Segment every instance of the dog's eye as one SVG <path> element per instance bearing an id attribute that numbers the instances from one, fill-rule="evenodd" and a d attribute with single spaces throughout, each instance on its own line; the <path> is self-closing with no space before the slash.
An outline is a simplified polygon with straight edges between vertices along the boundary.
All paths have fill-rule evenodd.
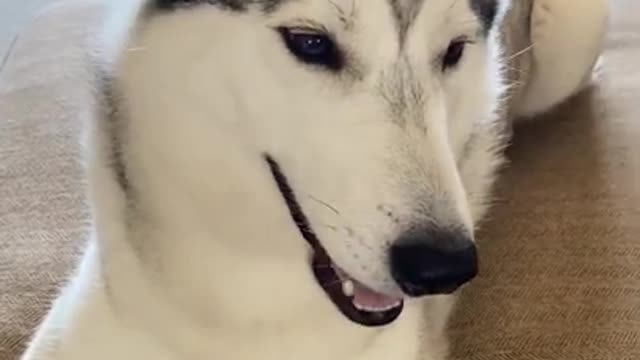
<path id="1" fill-rule="evenodd" d="M 339 70 L 342 66 L 343 59 L 340 51 L 330 37 L 322 33 L 306 29 L 284 28 L 280 28 L 279 31 L 289 51 L 300 61 L 309 64 L 323 66 L 335 71 Z"/>
<path id="2" fill-rule="evenodd" d="M 456 39 L 451 42 L 448 47 L 442 58 L 442 67 L 443 71 L 456 66 L 460 61 L 464 53 L 467 41 L 463 39 Z"/>

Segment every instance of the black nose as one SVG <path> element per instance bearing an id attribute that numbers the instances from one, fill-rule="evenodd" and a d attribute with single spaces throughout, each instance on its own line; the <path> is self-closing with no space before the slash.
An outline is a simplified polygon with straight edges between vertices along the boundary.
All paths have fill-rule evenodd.
<path id="1" fill-rule="evenodd" d="M 426 295 L 433 295 L 450 294 L 475 277 L 478 271 L 477 250 L 472 240 L 462 231 L 424 230 L 422 231 L 411 231 L 401 236 L 392 246 L 390 252 L 390 265 L 393 278 L 407 295 L 415 297 Z"/>

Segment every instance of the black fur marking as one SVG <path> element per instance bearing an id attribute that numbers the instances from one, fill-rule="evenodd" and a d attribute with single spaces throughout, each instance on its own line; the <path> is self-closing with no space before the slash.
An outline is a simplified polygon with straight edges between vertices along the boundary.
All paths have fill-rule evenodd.
<path id="1" fill-rule="evenodd" d="M 485 34 L 489 32 L 493 25 L 495 19 L 498 12 L 498 0 L 469 0 L 471 8 L 481 21 L 483 28 Z"/>
<path id="2" fill-rule="evenodd" d="M 270 155 L 264 155 L 264 159 L 268 164 L 277 186 L 285 201 L 290 212 L 292 219 L 299 229 L 302 235 L 308 242 L 314 251 L 322 251 L 320 243 L 312 229 L 301 207 L 298 202 L 294 193 L 279 165 Z"/>
<path id="3" fill-rule="evenodd" d="M 117 183 L 125 194 L 129 193 L 131 189 L 130 182 L 127 175 L 126 164 L 124 158 L 124 144 L 122 140 L 122 127 L 125 126 L 121 117 L 123 116 L 120 108 L 117 94 L 113 86 L 113 78 L 105 71 L 97 68 L 96 72 L 99 90 L 100 112 L 100 118 L 96 120 L 102 122 L 108 138 L 109 150 L 109 163 L 114 173 Z"/>
<path id="4" fill-rule="evenodd" d="M 262 11 L 267 12 L 271 12 L 277 9 L 281 4 L 288 0 L 152 0 L 149 5 L 151 10 L 172 11 L 202 5 L 208 5 L 217 6 L 229 11 L 242 12 L 247 11 L 251 5 L 257 5 L 261 7 Z"/>

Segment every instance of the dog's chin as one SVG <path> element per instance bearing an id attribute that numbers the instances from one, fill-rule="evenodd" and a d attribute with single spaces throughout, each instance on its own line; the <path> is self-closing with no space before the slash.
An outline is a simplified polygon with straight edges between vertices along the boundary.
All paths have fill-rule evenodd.
<path id="1" fill-rule="evenodd" d="M 296 199 L 295 195 L 279 165 L 271 156 L 266 155 L 265 159 L 270 169 L 277 186 L 285 201 L 294 222 L 298 227 L 302 236 L 310 245 L 313 251 L 311 266 L 318 284 L 323 290 L 331 301 L 346 318 L 355 323 L 369 327 L 375 327 L 387 325 L 395 321 L 402 312 L 404 303 L 402 298 L 379 293 L 369 288 L 349 275 L 334 263 L 311 228 L 308 221 Z"/>

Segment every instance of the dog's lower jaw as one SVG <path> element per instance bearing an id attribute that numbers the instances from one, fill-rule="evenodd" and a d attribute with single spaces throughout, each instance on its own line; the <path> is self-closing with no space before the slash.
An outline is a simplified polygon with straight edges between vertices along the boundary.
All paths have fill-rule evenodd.
<path id="1" fill-rule="evenodd" d="M 423 307 L 413 303 L 404 312 L 405 316 L 388 328 L 373 330 L 339 320 L 344 326 L 321 328 L 315 326 L 313 308 L 309 310 L 307 327 L 290 329 L 284 334 L 281 329 L 262 325 L 247 329 L 204 327 L 187 314 L 188 310 L 172 305 L 170 301 L 154 292 L 150 284 L 142 281 L 141 273 L 125 275 L 131 267 L 127 265 L 117 270 L 109 265 L 105 267 L 99 264 L 100 250 L 93 242 L 84 256 L 83 263 L 73 281 L 56 303 L 29 351 L 21 360 L 77 360 L 90 358 L 94 360 L 159 358 L 169 360 L 209 358 L 219 358 L 231 360 L 298 360 L 302 358 L 309 360 L 339 359 L 344 360 L 417 360 L 420 347 L 424 340 L 419 338 Z M 440 348 L 441 337 L 428 337 L 426 354 L 430 356 L 429 348 Z M 428 359 L 445 360 L 434 355 Z"/>
<path id="2" fill-rule="evenodd" d="M 152 265 L 141 261 L 131 249 L 134 239 L 112 238 L 98 246 L 92 245 L 86 254 L 84 263 L 92 266 L 81 266 L 79 274 L 72 287 L 83 292 L 70 291 L 65 297 L 68 309 L 73 309 L 73 321 L 68 323 L 71 329 L 66 338 L 71 339 L 69 351 L 97 360 L 131 358 L 132 353 L 144 354 L 140 358 L 192 359 L 201 358 L 221 358 L 231 360 L 253 360 L 258 359 L 297 360 L 301 358 L 312 360 L 340 359 L 345 360 L 417 360 L 423 318 L 421 302 L 414 302 L 405 308 L 401 317 L 388 327 L 370 329 L 347 321 L 329 302 L 321 291 L 313 291 L 307 298 L 315 299 L 306 306 L 289 306 L 300 310 L 294 313 L 282 313 L 278 323 L 251 322 L 245 317 L 231 319 L 227 316 L 224 324 L 216 323 L 214 317 L 218 313 L 214 307 L 205 315 L 184 303 L 178 303 L 166 293 L 163 286 L 148 278 L 154 271 Z M 87 286 L 86 279 L 105 278 L 105 285 Z M 252 262 L 245 260 L 239 266 L 247 271 L 255 272 Z M 293 282 L 291 286 L 308 292 L 314 285 L 307 288 Z M 97 323 L 101 324 L 100 332 L 90 331 Z M 214 299 L 201 301 L 214 306 Z M 54 360 L 70 360 L 76 357 L 62 357 Z M 266 297 L 272 294 L 260 293 L 255 296 Z M 238 314 L 243 308 L 236 308 L 234 313 Z M 96 338 L 93 334 L 100 334 L 104 339 Z M 437 347 L 439 343 L 435 342 L 428 347 Z M 170 239 L 155 239 L 163 243 Z M 307 281 L 314 281 L 310 276 Z"/>

